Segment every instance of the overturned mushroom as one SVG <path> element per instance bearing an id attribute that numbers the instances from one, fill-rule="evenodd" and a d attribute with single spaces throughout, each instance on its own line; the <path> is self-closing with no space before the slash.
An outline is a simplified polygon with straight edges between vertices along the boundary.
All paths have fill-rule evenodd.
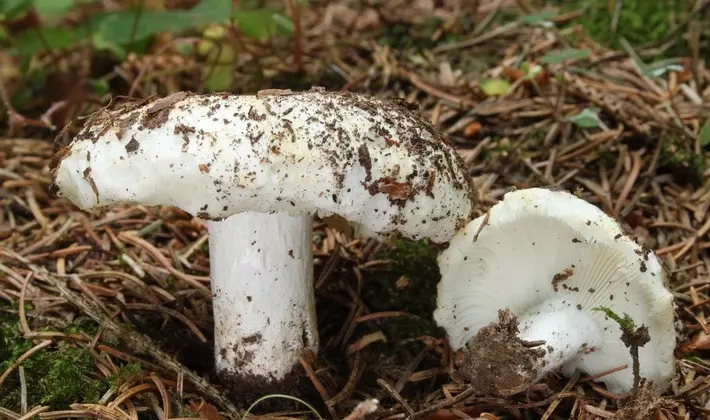
<path id="1" fill-rule="evenodd" d="M 417 113 L 398 101 L 381 100 L 356 94 L 313 90 L 299 93 L 266 91 L 253 96 L 177 94 L 147 103 L 129 104 L 112 111 L 103 110 L 92 115 L 69 147 L 58 151 L 53 164 L 53 190 L 84 209 L 127 203 L 174 206 L 209 220 L 211 273 L 215 324 L 216 369 L 222 380 L 235 386 L 263 384 L 263 392 L 284 389 L 304 352 L 318 347 L 312 276 L 312 215 L 338 215 L 351 222 L 364 235 L 399 235 L 413 239 L 428 238 L 436 242 L 446 241 L 471 218 L 472 200 L 470 181 L 457 155 Z"/>
<path id="2" fill-rule="evenodd" d="M 438 307 L 434 315 L 438 324 L 446 329 L 452 347 L 460 351 L 460 372 L 484 393 L 513 393 L 539 380 L 548 372 L 563 366 L 566 375 L 578 369 L 591 375 L 599 374 L 628 364 L 628 368 L 598 378 L 613 392 L 625 392 L 631 389 L 633 382 L 631 355 L 621 339 L 618 325 L 595 308 L 607 307 L 619 314 L 628 313 L 638 325 L 644 324 L 650 332 L 651 342 L 640 349 L 640 374 L 660 388 L 666 388 L 674 371 L 673 351 L 675 346 L 673 295 L 664 287 L 665 273 L 654 253 L 640 246 L 625 234 L 617 223 L 595 206 L 566 192 L 532 188 L 509 193 L 485 215 L 471 222 L 453 238 L 448 249 L 439 256 L 439 263 L 442 279 L 438 287 Z"/>

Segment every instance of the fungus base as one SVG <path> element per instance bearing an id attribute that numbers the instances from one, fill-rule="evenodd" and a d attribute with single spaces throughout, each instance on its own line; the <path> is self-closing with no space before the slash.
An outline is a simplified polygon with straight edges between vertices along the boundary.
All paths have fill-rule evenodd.
<path id="1" fill-rule="evenodd" d="M 225 385 L 238 386 L 237 382 L 251 382 L 250 386 L 265 386 L 271 391 L 289 386 L 284 382 L 293 382 L 293 371 L 299 364 L 299 358 L 310 349 L 316 351 L 318 344 L 313 286 L 312 249 L 312 218 L 308 216 L 295 217 L 246 212 L 232 216 L 222 221 L 209 221 L 209 239 L 215 328 L 215 369 Z"/>

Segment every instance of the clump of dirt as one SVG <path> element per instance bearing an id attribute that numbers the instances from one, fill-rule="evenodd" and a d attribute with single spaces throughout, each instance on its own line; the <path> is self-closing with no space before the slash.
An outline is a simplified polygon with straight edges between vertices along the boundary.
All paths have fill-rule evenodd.
<path id="1" fill-rule="evenodd" d="M 467 344 L 458 358 L 458 371 L 471 385 L 477 394 L 496 394 L 505 396 L 515 394 L 523 390 L 536 379 L 538 372 L 538 364 L 536 360 L 544 356 L 545 349 L 530 348 L 530 344 L 518 338 L 518 319 L 509 309 L 499 311 L 499 321 L 482 328 Z"/>
<path id="2" fill-rule="evenodd" d="M 229 396 L 236 404 L 245 408 L 258 399 L 266 395 L 279 394 L 292 396 L 311 401 L 318 401 L 319 397 L 304 370 L 300 364 L 296 364 L 291 371 L 281 380 L 277 380 L 271 377 L 262 376 L 251 374 L 236 374 L 232 371 L 224 370 L 216 372 L 221 384 L 227 388 Z M 260 402 L 253 412 L 263 412 L 290 411 L 304 408 L 293 400 L 280 398 L 270 398 Z"/>
<path id="3" fill-rule="evenodd" d="M 551 283 L 555 292 L 557 292 L 561 283 L 562 283 L 571 277 L 574 273 L 574 266 L 563 269 L 563 271 L 554 275 Z"/>
<path id="4" fill-rule="evenodd" d="M 181 101 L 192 94 L 188 92 L 178 92 L 165 97 L 154 102 L 152 106 L 144 114 L 141 122 L 145 127 L 150 129 L 159 128 L 167 122 L 170 112 L 175 104 Z"/>

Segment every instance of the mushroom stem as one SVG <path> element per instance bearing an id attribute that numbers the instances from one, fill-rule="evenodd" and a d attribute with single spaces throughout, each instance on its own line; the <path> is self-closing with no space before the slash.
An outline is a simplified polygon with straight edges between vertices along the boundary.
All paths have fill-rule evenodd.
<path id="1" fill-rule="evenodd" d="M 542 379 L 546 373 L 554 370 L 572 360 L 581 353 L 593 351 L 603 344 L 602 334 L 596 322 L 591 318 L 587 312 L 559 303 L 550 305 L 546 302 L 539 306 L 535 310 L 520 318 L 518 338 L 526 342 L 532 343 L 544 341 L 543 345 L 534 348 L 544 350 L 544 355 L 535 359 L 535 369 L 537 373 L 532 382 Z"/>
<path id="2" fill-rule="evenodd" d="M 306 350 L 317 348 L 318 343 L 313 286 L 312 245 L 312 216 L 291 217 L 287 215 L 243 212 L 220 221 L 210 221 L 208 225 L 214 319 L 215 369 L 222 382 L 233 387 L 250 383 L 261 383 L 274 390 L 280 389 Z"/>

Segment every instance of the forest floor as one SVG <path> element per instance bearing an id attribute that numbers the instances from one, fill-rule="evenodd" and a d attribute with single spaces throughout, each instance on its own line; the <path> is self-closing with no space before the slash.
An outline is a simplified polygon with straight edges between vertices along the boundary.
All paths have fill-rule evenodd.
<path id="1" fill-rule="evenodd" d="M 210 26 L 207 31 L 163 32 L 150 37 L 150 43 L 130 38 L 127 49 L 94 36 L 91 46 L 80 41 L 59 46 L 63 31 L 99 5 L 75 6 L 41 37 L 43 20 L 34 16 L 3 20 L 3 43 L 26 42 L 0 53 L 1 100 L 8 110 L 0 119 L 4 129 L 0 149 L 0 419 L 88 417 L 116 419 L 200 417 L 212 420 L 244 417 L 248 404 L 230 402 L 229 394 L 214 378 L 211 303 L 195 293 L 186 276 L 209 285 L 208 238 L 204 222 L 177 209 L 127 206 L 90 214 L 79 211 L 65 200 L 50 198 L 48 164 L 55 142 L 65 145 L 82 124 L 79 118 L 118 98 L 163 95 L 180 90 L 249 93 L 268 88 L 306 89 L 315 86 L 400 98 L 418 105 L 422 115 L 442 131 L 459 152 L 475 181 L 478 217 L 510 190 L 540 186 L 571 190 L 617 219 L 632 236 L 655 252 L 667 267 L 682 329 L 677 336 L 677 373 L 653 416 L 657 419 L 710 419 L 710 274 L 710 72 L 702 58 L 710 57 L 710 1 L 670 2 L 579 0 L 558 8 L 522 0 L 371 1 L 300 1 L 298 25 L 282 25 L 286 34 L 262 39 L 248 23 L 262 10 L 235 18 L 236 25 Z M 348 237 L 318 220 L 313 243 L 321 354 L 303 362 L 303 382 L 314 391 L 293 407 L 275 412 L 272 404 L 258 405 L 247 414 L 292 418 L 358 418 L 357 404 L 375 397 L 381 403 L 368 418 L 611 419 L 624 400 L 585 375 L 549 375 L 543 382 L 512 396 L 472 395 L 454 371 L 452 353 L 432 318 L 438 277 L 436 245 L 399 240 L 391 244 Z M 161 1 L 161 7 L 188 8 L 196 1 Z"/>

